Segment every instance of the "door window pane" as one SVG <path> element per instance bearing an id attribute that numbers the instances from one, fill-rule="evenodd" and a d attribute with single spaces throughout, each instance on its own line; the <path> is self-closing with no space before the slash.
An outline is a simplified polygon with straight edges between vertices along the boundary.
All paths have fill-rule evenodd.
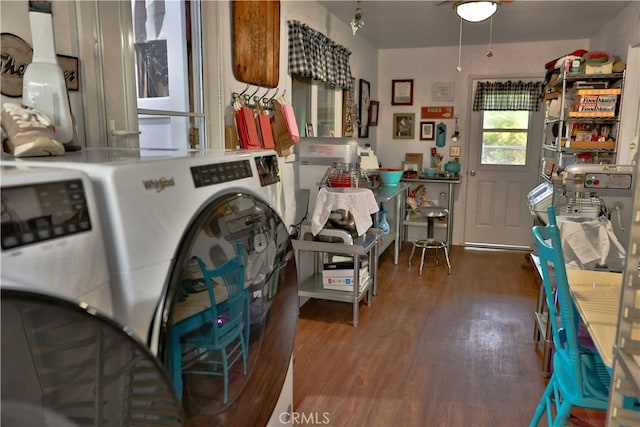
<path id="1" fill-rule="evenodd" d="M 202 80 L 200 22 L 200 1 L 132 0 L 136 74 L 138 115 L 141 148 L 180 148 L 195 147 L 200 141 L 204 142 L 204 129 L 197 124 L 203 124 Z"/>
<path id="2" fill-rule="evenodd" d="M 481 164 L 486 165 L 522 166 L 526 165 L 528 134 L 529 112 L 525 111 L 483 111 L 482 147 Z"/>

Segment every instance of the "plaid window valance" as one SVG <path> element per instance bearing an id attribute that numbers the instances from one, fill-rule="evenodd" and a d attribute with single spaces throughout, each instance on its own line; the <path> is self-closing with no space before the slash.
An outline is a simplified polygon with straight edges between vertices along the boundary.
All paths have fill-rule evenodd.
<path id="1" fill-rule="evenodd" d="M 539 111 L 540 105 L 540 98 L 543 87 L 543 82 L 525 82 L 521 81 L 515 82 L 511 81 L 493 82 L 477 82 L 473 107 L 473 111 L 519 111 L 523 110 L 528 111 Z"/>
<path id="2" fill-rule="evenodd" d="M 350 89 L 352 82 L 349 58 L 352 52 L 333 41 L 321 33 L 298 21 L 288 21 L 289 41 L 289 73 L 299 75 L 324 82 L 345 89 Z"/>

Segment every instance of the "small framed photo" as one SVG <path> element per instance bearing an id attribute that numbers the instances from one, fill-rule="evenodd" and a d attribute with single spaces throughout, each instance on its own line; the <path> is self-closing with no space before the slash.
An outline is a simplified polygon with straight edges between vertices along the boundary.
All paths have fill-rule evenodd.
<path id="1" fill-rule="evenodd" d="M 454 101 L 455 84 L 452 82 L 448 82 L 444 83 L 433 83 L 432 88 L 432 97 L 434 101 L 447 101 L 451 102 Z"/>
<path id="2" fill-rule="evenodd" d="M 413 171 L 418 172 L 421 170 L 420 169 L 417 163 L 407 162 L 408 161 L 403 161 L 402 163 L 402 167 L 403 171 Z"/>
<path id="3" fill-rule="evenodd" d="M 370 101 L 370 84 L 367 80 L 359 79 L 359 87 L 360 91 L 359 96 L 359 109 L 360 107 L 359 115 L 360 123 L 358 127 L 358 138 L 368 138 L 369 134 L 370 118 L 369 119 Z"/>
<path id="4" fill-rule="evenodd" d="M 434 130 L 435 126 L 435 122 L 433 121 L 421 121 L 420 124 L 420 140 L 434 140 L 435 138 L 435 134 Z"/>
<path id="5" fill-rule="evenodd" d="M 395 113 L 393 116 L 393 139 L 414 139 L 414 129 L 415 113 Z"/>
<path id="6" fill-rule="evenodd" d="M 305 123 L 305 127 L 306 137 L 314 137 L 313 127 L 312 123 Z"/>
<path id="7" fill-rule="evenodd" d="M 413 79 L 405 79 L 403 80 L 392 80 L 392 105 L 413 105 Z"/>
<path id="8" fill-rule="evenodd" d="M 370 101 L 369 112 L 369 126 L 377 126 L 378 122 L 379 108 L 379 101 Z"/>

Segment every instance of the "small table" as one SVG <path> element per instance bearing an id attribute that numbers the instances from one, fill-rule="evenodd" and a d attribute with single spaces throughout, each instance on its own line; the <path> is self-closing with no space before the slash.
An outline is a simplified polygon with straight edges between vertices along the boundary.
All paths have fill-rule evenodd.
<path id="1" fill-rule="evenodd" d="M 611 370 L 613 363 L 613 355 L 616 336 L 623 275 L 619 273 L 572 269 L 567 268 L 567 278 L 570 291 L 580 315 L 605 365 Z"/>

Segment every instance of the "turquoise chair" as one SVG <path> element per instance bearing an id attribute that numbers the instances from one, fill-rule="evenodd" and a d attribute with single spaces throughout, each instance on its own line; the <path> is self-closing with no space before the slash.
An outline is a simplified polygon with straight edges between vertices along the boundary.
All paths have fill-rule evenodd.
<path id="1" fill-rule="evenodd" d="M 244 263 L 241 250 L 239 255 L 235 256 L 216 269 L 208 269 L 202 259 L 198 258 L 198 263 L 203 274 L 210 300 L 210 306 L 206 318 L 210 320 L 196 329 L 178 332 L 180 337 L 180 345 L 172 348 L 174 361 L 181 361 L 182 374 L 194 374 L 218 376 L 223 376 L 224 390 L 223 405 L 228 403 L 228 389 L 229 371 L 234 364 L 241 360 L 243 365 L 242 370 L 244 376 L 247 371 L 246 366 L 248 347 L 248 337 L 247 330 L 249 329 L 248 292 L 244 287 Z M 214 278 L 224 283 L 223 297 L 217 302 L 214 290 Z M 179 386 L 178 395 L 182 394 L 182 382 L 180 377 L 180 381 L 174 381 L 174 385 Z M 189 357 L 185 357 L 185 350 L 193 349 L 193 352 L 186 352 Z"/>
<path id="2" fill-rule="evenodd" d="M 610 377 L 602 360 L 596 352 L 580 345 L 578 341 L 578 333 L 579 315 L 570 294 L 559 232 L 556 221 L 555 210 L 552 205 L 548 209 L 549 225 L 533 227 L 533 234 L 541 265 L 544 286 L 553 335 L 554 350 L 552 375 L 530 423 L 530 427 L 537 426 L 542 416 L 546 411 L 549 426 L 565 426 L 573 406 L 599 410 L 607 410 Z M 555 287 L 552 282 L 550 274 L 550 265 L 555 271 Z"/>

